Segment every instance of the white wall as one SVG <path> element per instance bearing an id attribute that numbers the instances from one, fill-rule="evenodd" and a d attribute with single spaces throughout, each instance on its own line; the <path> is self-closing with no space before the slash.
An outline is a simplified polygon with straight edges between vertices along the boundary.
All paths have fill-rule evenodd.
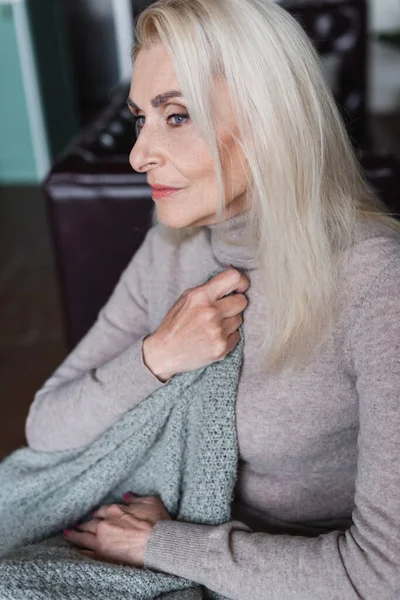
<path id="1" fill-rule="evenodd" d="M 116 32 L 117 50 L 119 62 L 119 76 L 121 81 L 130 80 L 132 73 L 132 64 L 130 54 L 130 48 L 134 40 L 133 29 L 134 29 L 132 5 L 131 0 L 112 0 L 115 28 Z"/>
<path id="2" fill-rule="evenodd" d="M 395 111 L 400 109 L 400 51 L 389 45 L 378 41 L 371 41 L 370 50 L 370 110 L 375 113 L 386 113 Z M 400 30 L 400 0 L 370 0 L 370 26 L 372 33 L 379 32 Z"/>
<path id="3" fill-rule="evenodd" d="M 395 30 L 400 28 L 400 0 L 370 0 L 370 17 L 371 28 L 375 31 L 388 31 Z"/>

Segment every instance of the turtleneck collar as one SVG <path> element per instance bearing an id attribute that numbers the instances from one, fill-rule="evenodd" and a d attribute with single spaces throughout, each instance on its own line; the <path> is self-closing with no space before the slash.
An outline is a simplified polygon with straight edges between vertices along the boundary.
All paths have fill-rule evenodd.
<path id="1" fill-rule="evenodd" d="M 256 269 L 261 265 L 255 254 L 255 248 L 248 245 L 245 240 L 246 234 L 248 232 L 249 218 L 250 211 L 247 209 L 233 217 L 227 219 L 221 223 L 215 223 L 204 225 L 210 232 L 210 240 L 213 253 L 215 258 L 226 267 L 229 263 L 234 267 L 250 270 Z M 243 242 L 239 245 L 232 245 L 220 238 L 219 232 L 223 233 L 228 238 L 236 243 Z"/>

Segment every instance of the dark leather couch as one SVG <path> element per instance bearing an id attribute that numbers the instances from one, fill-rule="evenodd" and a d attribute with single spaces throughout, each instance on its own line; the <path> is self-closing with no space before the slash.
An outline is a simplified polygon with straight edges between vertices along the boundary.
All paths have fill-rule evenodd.
<path id="1" fill-rule="evenodd" d="M 128 88 L 123 87 L 116 91 L 110 105 L 98 115 L 57 161 L 45 183 L 49 216 L 55 251 L 64 312 L 68 347 L 72 349 L 94 322 L 98 312 L 109 296 L 121 272 L 141 244 L 151 221 L 153 203 L 145 175 L 132 171 L 128 161 L 128 155 L 134 141 L 134 134 L 126 104 Z M 399 213 L 400 163 L 394 156 L 377 153 L 370 135 L 366 110 L 367 96 L 366 66 L 367 22 L 366 2 L 362 0 L 324 1 L 282 3 L 303 25 L 313 40 L 323 60 L 330 61 L 332 87 L 350 135 L 367 177 L 393 212 Z"/>

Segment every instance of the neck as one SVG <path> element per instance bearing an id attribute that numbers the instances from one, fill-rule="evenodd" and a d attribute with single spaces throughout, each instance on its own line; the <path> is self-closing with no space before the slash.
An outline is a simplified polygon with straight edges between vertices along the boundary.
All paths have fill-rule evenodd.
<path id="1" fill-rule="evenodd" d="M 231 264 L 235 267 L 251 270 L 260 267 L 259 261 L 255 255 L 255 245 L 250 243 L 246 238 L 249 231 L 250 217 L 250 210 L 246 209 L 236 215 L 227 219 L 221 223 L 212 223 L 205 226 L 209 231 L 210 235 L 210 241 L 214 256 L 219 262 L 225 266 Z"/>

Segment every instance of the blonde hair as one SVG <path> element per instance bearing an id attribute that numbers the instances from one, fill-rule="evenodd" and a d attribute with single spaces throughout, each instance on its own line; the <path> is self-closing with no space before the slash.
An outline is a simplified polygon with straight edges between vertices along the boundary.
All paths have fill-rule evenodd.
<path id="1" fill-rule="evenodd" d="M 220 77 L 226 82 L 237 119 L 239 143 L 249 164 L 248 196 L 251 200 L 249 207 L 249 241 L 257 240 L 256 253 L 260 260 L 265 302 L 265 336 L 263 346 L 266 370 L 274 371 L 293 358 L 295 368 L 301 368 L 326 340 L 337 318 L 337 285 L 347 253 L 353 242 L 358 219 L 379 221 L 400 233 L 400 224 L 378 198 L 365 179 L 332 94 L 323 74 L 319 57 L 303 28 L 290 14 L 274 2 L 262 0 L 159 0 L 140 13 L 136 25 L 136 42 L 131 50 L 134 60 L 140 50 L 161 41 L 171 57 L 191 118 L 208 144 L 215 166 L 218 193 L 216 210 L 218 222 L 225 219 L 225 195 L 212 102 L 213 83 Z M 180 240 L 195 233 L 199 228 L 190 227 L 174 231 L 175 239 Z M 153 224 L 158 222 L 154 213 Z"/>

